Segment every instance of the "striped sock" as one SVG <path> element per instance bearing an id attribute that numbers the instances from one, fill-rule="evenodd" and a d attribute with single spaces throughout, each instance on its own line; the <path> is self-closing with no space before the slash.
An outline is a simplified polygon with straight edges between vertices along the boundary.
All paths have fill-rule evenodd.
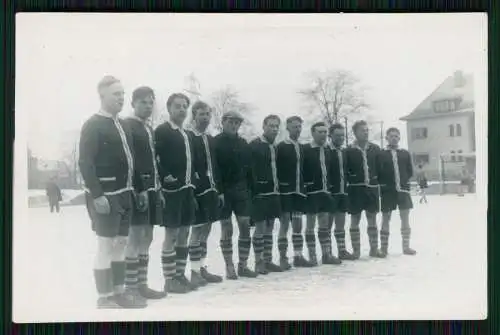
<path id="1" fill-rule="evenodd" d="M 389 231 L 383 230 L 380 231 L 381 248 L 383 251 L 387 251 L 388 249 L 389 235 L 390 235 Z"/>
<path id="2" fill-rule="evenodd" d="M 287 258 L 288 246 L 288 241 L 287 237 L 279 237 L 278 240 L 278 248 L 280 256 L 281 259 L 285 259 Z"/>
<path id="3" fill-rule="evenodd" d="M 301 233 L 293 233 L 292 236 L 292 241 L 294 253 L 294 256 L 301 256 L 303 253 L 303 249 L 304 239 Z"/>
<path id="4" fill-rule="evenodd" d="M 201 265 L 200 263 L 202 251 L 201 245 L 198 241 L 198 243 L 194 243 L 189 246 L 189 254 L 191 265 L 191 270 L 198 271 L 199 271 Z"/>
<path id="5" fill-rule="evenodd" d="M 403 250 L 405 250 L 409 248 L 410 246 L 411 228 L 409 227 L 405 229 L 401 229 L 402 239 Z"/>
<path id="6" fill-rule="evenodd" d="M 138 284 L 146 284 L 148 281 L 148 275 L 149 255 L 147 254 L 139 254 L 139 259 L 138 257 L 139 262 L 138 267 Z"/>
<path id="7" fill-rule="evenodd" d="M 185 270 L 187 261 L 188 253 L 188 247 L 180 246 L 178 246 L 174 248 L 176 253 L 175 262 L 176 276 L 181 277 L 185 275 Z"/>
<path id="8" fill-rule="evenodd" d="M 111 267 L 113 279 L 113 282 L 115 294 L 118 294 L 123 292 L 125 281 L 125 261 L 112 261 L 111 263 Z"/>
<path id="9" fill-rule="evenodd" d="M 176 254 L 175 250 L 170 250 L 172 251 L 164 251 L 163 250 L 161 259 L 162 261 L 162 265 L 163 273 L 165 280 L 172 279 L 173 279 L 176 273 Z"/>
<path id="10" fill-rule="evenodd" d="M 94 274 L 94 278 L 97 292 L 100 297 L 108 297 L 113 295 L 113 277 L 111 268 L 106 269 L 93 269 Z"/>
<path id="11" fill-rule="evenodd" d="M 256 262 L 262 259 L 265 245 L 264 243 L 265 243 L 263 236 L 256 236 L 254 235 L 252 239 L 253 247 L 255 256 L 255 260 Z"/>
<path id="12" fill-rule="evenodd" d="M 232 264 L 233 262 L 233 246 L 232 241 L 233 240 L 230 239 L 226 240 L 220 240 L 220 246 L 223 257 L 226 265 Z"/>
<path id="13" fill-rule="evenodd" d="M 341 228 L 336 228 L 334 231 L 334 235 L 339 253 L 340 251 L 344 251 L 346 250 L 345 241 L 345 232 L 344 227 L 339 227 Z"/>
<path id="14" fill-rule="evenodd" d="M 263 256 L 265 261 L 269 263 L 272 262 L 272 252 L 274 243 L 273 239 L 273 235 L 269 234 L 265 234 L 264 237 L 264 254 Z"/>
<path id="15" fill-rule="evenodd" d="M 125 261 L 126 265 L 125 276 L 125 285 L 127 288 L 131 288 L 133 289 L 137 288 L 138 280 L 138 273 L 139 261 L 137 257 L 126 257 Z"/>
<path id="16" fill-rule="evenodd" d="M 354 253 L 355 253 L 359 254 L 360 252 L 361 245 L 360 238 L 360 231 L 359 226 L 355 227 L 351 227 L 349 231 L 350 231 L 351 241 L 352 246 Z"/>
<path id="17" fill-rule="evenodd" d="M 317 235 L 321 248 L 322 254 L 323 256 L 327 256 L 329 251 L 328 244 L 328 231 L 325 229 L 318 229 Z M 309 244 L 308 247 L 309 249 Z"/>
<path id="18" fill-rule="evenodd" d="M 238 241 L 238 249 L 239 263 L 243 265 L 246 265 L 249 256 L 251 244 L 251 242 L 250 238 L 239 238 Z"/>
<path id="19" fill-rule="evenodd" d="M 370 248 L 373 249 L 378 249 L 378 237 L 379 239 L 378 232 L 378 228 L 375 226 L 368 226 L 367 228 L 367 232 L 369 240 Z"/>
<path id="20" fill-rule="evenodd" d="M 316 256 L 316 238 L 314 233 L 310 234 L 306 233 L 305 238 L 308 251 L 310 259 L 311 258 L 315 258 Z"/>

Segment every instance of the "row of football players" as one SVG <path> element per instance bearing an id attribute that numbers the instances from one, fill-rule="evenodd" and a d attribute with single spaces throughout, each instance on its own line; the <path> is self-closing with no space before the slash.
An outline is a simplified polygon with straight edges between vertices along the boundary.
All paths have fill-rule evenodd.
<path id="1" fill-rule="evenodd" d="M 154 90 L 142 86 L 132 93 L 133 116 L 124 120 L 117 117 L 124 105 L 124 89 L 118 79 L 107 75 L 98 85 L 102 109 L 87 120 L 81 130 L 79 165 L 85 183 L 88 213 L 98 240 L 94 269 L 99 308 L 141 308 L 147 306 L 147 299 L 161 299 L 169 293 L 186 293 L 209 283 L 222 282 L 222 277 L 209 272 L 206 265 L 207 241 L 213 222 L 221 221 L 220 247 L 226 266 L 226 278 L 230 280 L 290 270 L 292 266 L 288 260 L 289 228 L 292 227 L 293 263 L 294 267 L 312 267 L 318 265 L 316 250 L 316 230 L 322 253 L 322 264 L 339 264 L 344 260 L 357 260 L 360 256 L 360 220 L 362 211 L 366 213 L 371 256 L 382 258 L 387 256 L 390 214 L 399 206 L 402 221 L 403 253 L 410 255 L 416 254 L 409 244 L 410 238 L 409 211 L 412 206 L 408 183 L 413 173 L 409 152 L 398 147 L 399 131 L 391 127 L 387 132 L 388 148 L 383 150 L 368 140 L 368 125 L 361 120 L 352 127 L 357 141 L 343 150 L 345 129 L 338 123 L 329 128 L 321 121 L 311 127 L 313 142 L 299 145 L 302 123 L 301 117 L 293 116 L 285 120 L 289 138 L 278 144 L 274 143 L 279 131 L 281 120 L 277 115 L 268 115 L 263 122 L 263 135 L 248 143 L 237 134 L 244 117 L 234 111 L 222 115 L 222 133 L 214 137 L 205 133 L 211 121 L 211 107 L 198 100 L 191 108 L 194 126 L 190 131 L 183 127 L 190 103 L 187 96 L 177 93 L 167 99 L 168 120 L 154 130 L 147 124 L 155 102 Z M 165 228 L 161 259 L 165 283 L 163 291 L 155 291 L 147 286 L 149 252 L 155 223 Z M 278 244 L 280 258 L 277 265 L 272 260 L 274 221 L 280 217 Z M 238 223 L 238 265 L 233 262 L 233 213 Z M 345 241 L 345 218 L 347 212 L 351 214 L 350 233 L 353 253 L 347 251 Z M 383 220 L 380 234 L 381 250 L 376 218 L 381 206 Z M 247 264 L 252 244 L 255 257 L 255 266 L 253 270 Z M 338 252 L 338 258 L 332 252 L 332 226 Z M 184 273 L 189 255 L 191 275 L 189 280 Z M 304 239 L 308 252 L 308 260 L 303 253 Z M 303 235 L 303 214 L 308 214 Z M 327 144 L 328 134 L 332 143 Z"/>

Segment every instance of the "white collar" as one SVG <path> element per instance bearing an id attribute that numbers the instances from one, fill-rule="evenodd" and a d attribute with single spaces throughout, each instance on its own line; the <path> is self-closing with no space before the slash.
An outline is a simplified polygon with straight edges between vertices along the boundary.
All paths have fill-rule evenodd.
<path id="1" fill-rule="evenodd" d="M 394 147 L 394 148 L 388 145 L 387 144 L 386 149 L 391 150 L 399 150 L 399 147 Z"/>
<path id="2" fill-rule="evenodd" d="M 329 146 L 332 150 L 342 150 L 342 147 L 338 147 L 338 148 L 332 143 L 330 143 Z"/>
<path id="3" fill-rule="evenodd" d="M 173 123 L 171 120 L 167 120 L 167 121 L 174 130 L 180 130 L 178 129 L 182 130 L 182 128 Z"/>
<path id="4" fill-rule="evenodd" d="M 111 114 L 107 112 L 102 109 L 100 109 L 98 113 L 99 115 L 116 120 L 118 115 L 114 116 Z"/>
<path id="5" fill-rule="evenodd" d="M 310 144 L 312 148 L 323 147 L 324 149 L 325 145 L 326 144 L 320 145 L 318 144 L 313 140 Z"/>
<path id="6" fill-rule="evenodd" d="M 371 145 L 372 144 L 368 141 L 366 144 L 366 147 L 364 149 L 360 147 L 358 141 L 354 141 L 353 144 L 353 146 L 359 148 L 361 150 L 368 150 L 368 149 Z"/>
<path id="7" fill-rule="evenodd" d="M 298 140 L 296 141 L 289 137 L 285 139 L 284 142 L 290 144 L 298 144 L 299 142 Z"/>
<path id="8" fill-rule="evenodd" d="M 136 120 L 144 124 L 146 123 L 146 120 L 143 119 L 135 115 L 132 115 L 131 118 Z"/>
<path id="9" fill-rule="evenodd" d="M 195 136 L 201 136 L 207 134 L 207 131 L 206 130 L 202 132 L 199 132 L 195 127 L 192 129 L 192 133 L 193 132 Z"/>

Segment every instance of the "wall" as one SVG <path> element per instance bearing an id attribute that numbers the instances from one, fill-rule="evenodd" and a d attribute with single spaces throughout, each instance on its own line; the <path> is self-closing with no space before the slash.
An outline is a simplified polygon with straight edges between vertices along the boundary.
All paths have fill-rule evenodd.
<path id="1" fill-rule="evenodd" d="M 474 144 L 471 140 L 474 136 L 473 122 L 469 121 L 472 117 L 471 114 L 456 114 L 418 120 L 409 120 L 407 123 L 408 149 L 415 154 L 429 153 L 429 164 L 423 168 L 431 179 L 439 178 L 439 155 L 443 153 L 448 153 L 460 150 L 464 153 L 474 152 Z M 427 139 L 412 139 L 412 128 L 427 127 Z M 449 137 L 449 124 L 460 124 L 462 128 L 462 132 L 461 136 Z M 458 171 L 463 164 L 459 162 L 455 163 L 451 162 L 446 164 L 446 169 Z"/>

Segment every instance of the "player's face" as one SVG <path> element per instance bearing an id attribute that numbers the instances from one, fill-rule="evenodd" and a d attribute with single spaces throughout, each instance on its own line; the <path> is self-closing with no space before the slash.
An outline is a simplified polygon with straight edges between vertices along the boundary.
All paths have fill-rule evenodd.
<path id="1" fill-rule="evenodd" d="M 354 135 L 358 141 L 367 141 L 368 139 L 369 134 L 369 130 L 367 125 L 362 125 L 358 127 Z"/>
<path id="2" fill-rule="evenodd" d="M 386 135 L 386 139 L 390 147 L 391 146 L 397 146 L 400 140 L 400 136 L 399 132 L 393 131 Z"/>
<path id="3" fill-rule="evenodd" d="M 188 104 L 186 100 L 184 98 L 180 97 L 176 97 L 171 104 L 168 111 L 170 115 L 171 120 L 178 124 L 182 124 L 186 118 L 187 114 Z"/>
<path id="4" fill-rule="evenodd" d="M 344 129 L 335 129 L 333 133 L 331 134 L 331 138 L 334 145 L 338 147 L 342 146 L 345 140 L 345 134 Z"/>
<path id="5" fill-rule="evenodd" d="M 263 128 L 264 132 L 264 136 L 272 141 L 274 141 L 277 136 L 279 131 L 280 121 L 276 119 L 271 119 L 266 122 L 266 123 Z"/>
<path id="6" fill-rule="evenodd" d="M 116 82 L 109 86 L 102 89 L 100 93 L 101 101 L 103 106 L 107 112 L 115 115 L 119 113 L 122 109 L 124 104 L 124 88 L 120 82 Z"/>
<path id="7" fill-rule="evenodd" d="M 326 142 L 327 134 L 328 130 L 326 126 L 318 126 L 320 127 L 316 127 L 312 134 L 314 140 L 318 145 L 322 145 Z"/>
<path id="8" fill-rule="evenodd" d="M 208 126 L 210 122 L 211 118 L 211 110 L 208 108 L 197 109 L 196 115 L 194 119 L 196 124 L 198 128 L 206 129 Z"/>
<path id="9" fill-rule="evenodd" d="M 297 139 L 299 138 L 302 130 L 302 123 L 298 121 L 293 121 L 287 125 L 287 129 L 291 138 L 296 140 Z"/>
<path id="10" fill-rule="evenodd" d="M 145 119 L 149 118 L 152 114 L 155 101 L 153 97 L 149 96 L 144 98 L 134 101 L 132 105 L 133 106 L 135 115 L 141 118 Z"/>
<path id="11" fill-rule="evenodd" d="M 232 135 L 236 135 L 242 123 L 240 120 L 231 118 L 228 118 L 223 121 L 223 130 L 224 132 Z"/>

